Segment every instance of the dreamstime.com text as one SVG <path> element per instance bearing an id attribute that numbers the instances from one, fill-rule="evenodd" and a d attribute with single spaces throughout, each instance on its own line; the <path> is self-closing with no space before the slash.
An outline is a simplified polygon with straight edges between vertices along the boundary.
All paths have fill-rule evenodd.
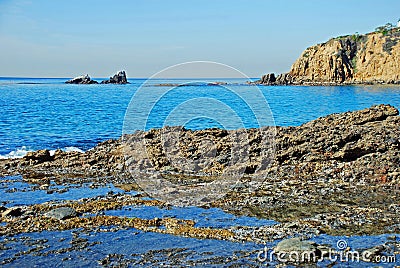
<path id="1" fill-rule="evenodd" d="M 366 250 L 360 252 L 347 249 L 347 243 L 343 240 L 339 240 L 337 243 L 339 250 L 332 249 L 328 249 L 325 251 L 318 251 L 314 250 L 310 251 L 300 251 L 278 252 L 275 251 L 266 247 L 258 252 L 257 256 L 257 260 L 264 263 L 280 262 L 283 263 L 314 263 L 326 261 L 337 262 L 362 262 L 385 263 L 395 263 L 400 256 L 393 254 L 376 254 L 372 251 Z"/>

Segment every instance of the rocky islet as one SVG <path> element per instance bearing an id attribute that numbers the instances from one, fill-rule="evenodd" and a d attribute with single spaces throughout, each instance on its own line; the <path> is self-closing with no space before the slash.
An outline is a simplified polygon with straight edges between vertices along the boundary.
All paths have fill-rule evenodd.
<path id="1" fill-rule="evenodd" d="M 101 84 L 128 84 L 126 73 L 125 71 L 120 71 L 111 77 L 107 80 L 102 80 Z M 79 76 L 69 80 L 64 83 L 71 84 L 99 84 L 97 81 L 91 79 L 89 75 L 87 74 L 85 75 Z"/>

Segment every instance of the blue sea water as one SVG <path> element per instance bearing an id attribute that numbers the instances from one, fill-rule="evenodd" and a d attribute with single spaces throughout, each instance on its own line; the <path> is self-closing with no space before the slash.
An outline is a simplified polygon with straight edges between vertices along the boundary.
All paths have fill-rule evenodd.
<path id="1" fill-rule="evenodd" d="M 43 149 L 86 150 L 107 139 L 117 138 L 123 133 L 167 125 L 181 125 L 193 129 L 202 129 L 212 127 L 236 128 L 241 127 L 257 127 L 261 125 L 295 126 L 328 114 L 362 109 L 375 104 L 385 103 L 400 108 L 400 86 L 344 86 L 340 87 L 262 86 L 257 87 L 246 85 L 244 79 L 215 79 L 211 81 L 227 81 L 229 86 L 209 85 L 198 80 L 158 79 L 150 81 L 143 79 L 130 79 L 129 85 L 72 85 L 64 84 L 65 79 L 23 78 L 0 78 L 0 158 L 22 156 L 29 150 Z M 208 239 L 203 240 L 141 231 L 130 228 L 126 230 L 81 232 L 77 230 L 42 232 L 0 237 L 0 266 L 12 267 L 36 266 L 45 267 L 57 265 L 65 267 L 100 267 L 107 256 L 121 255 L 132 266 L 172 266 L 169 259 L 177 254 L 182 266 L 258 266 L 270 264 L 257 261 L 257 254 L 265 246 L 251 242 L 241 243 Z M 74 200 L 84 197 L 90 197 L 123 192 L 109 183 L 94 189 L 85 184 L 69 187 L 68 191 L 57 191 L 65 186 L 50 184 L 53 194 L 25 182 L 21 176 L 1 178 L 0 195 L 4 206 L 22 205 L 60 200 Z M 149 218 L 160 217 L 176 217 L 196 220 L 196 226 L 217 228 L 240 225 L 247 226 L 273 225 L 274 221 L 249 217 L 238 217 L 224 212 L 219 209 L 206 209 L 193 207 L 165 209 L 143 206 L 131 206 L 116 210 L 105 211 L 107 215 Z M 335 246 L 338 239 L 344 239 L 355 249 L 378 245 L 389 241 L 390 235 L 372 236 L 336 237 L 323 235 L 313 238 L 316 242 Z M 89 247 L 69 250 L 76 234 L 89 241 Z M 375 267 L 377 264 L 345 262 L 339 267 Z M 395 263 L 379 263 L 383 267 L 392 267 L 400 262 L 397 258 Z M 111 259 L 110 266 L 119 266 L 118 262 Z M 182 83 L 188 86 L 176 87 L 171 85 Z M 279 241 L 265 245 L 271 248 Z M 156 84 L 172 84 L 161 87 Z M 324 261 L 321 266 L 329 265 Z"/>
<path id="2" fill-rule="evenodd" d="M 201 80 L 157 79 L 146 82 L 146 79 L 129 79 L 130 85 L 77 85 L 63 84 L 68 79 L 56 78 L 0 78 L 0 157 L 20 156 L 30 150 L 46 149 L 85 150 L 93 147 L 99 142 L 112 138 L 118 138 L 123 132 L 125 125 L 130 132 L 143 127 L 134 123 L 141 120 L 146 123 L 145 128 L 161 127 L 165 125 L 183 125 L 192 129 L 202 129 L 212 127 L 236 128 L 241 126 L 247 128 L 262 125 L 295 126 L 328 114 L 361 109 L 382 103 L 400 108 L 400 86 L 350 86 L 328 87 L 278 86 L 247 86 L 244 79 L 225 79 Z M 245 99 L 236 96 L 224 86 L 204 84 L 200 81 L 224 81 L 229 83 L 228 87 L 241 94 Z M 257 109 L 268 118 L 260 123 L 253 112 Z M 161 87 L 155 85 L 167 83 L 171 84 L 192 83 L 188 86 L 182 87 L 165 86 Z M 142 94 L 140 103 L 130 102 L 139 89 Z M 142 107 L 150 104 L 154 105 L 149 113 L 145 113 Z M 268 105 L 260 98 L 259 91 L 263 95 Z M 237 117 L 242 125 L 234 121 L 236 113 Z M 124 117 L 128 110 L 130 117 Z M 267 111 L 269 106 L 271 112 Z"/>

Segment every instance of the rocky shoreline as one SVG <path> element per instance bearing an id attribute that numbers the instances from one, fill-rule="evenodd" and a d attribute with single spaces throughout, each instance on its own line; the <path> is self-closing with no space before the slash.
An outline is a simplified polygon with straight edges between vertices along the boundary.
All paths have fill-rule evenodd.
<path id="1" fill-rule="evenodd" d="M 249 84 L 257 85 L 272 86 L 357 86 L 380 85 L 400 85 L 400 80 L 387 80 L 389 81 L 381 80 L 357 81 L 345 81 L 341 82 L 329 81 L 315 81 L 306 79 L 304 80 L 300 79 L 296 80 L 288 73 L 284 73 L 277 76 L 273 73 L 263 75 L 260 79 L 253 82 L 249 82 Z"/>
<path id="2" fill-rule="evenodd" d="M 237 183 L 224 197 L 205 206 L 219 207 L 234 214 L 255 216 L 275 220 L 281 224 L 261 231 L 250 230 L 252 234 L 259 233 L 263 238 L 252 237 L 253 241 L 312 233 L 316 234 L 325 233 L 333 235 L 400 233 L 400 127 L 399 111 L 390 105 L 379 105 L 364 110 L 326 116 L 297 127 L 281 127 L 263 129 L 270 135 L 274 135 L 274 145 L 262 142 L 262 131 L 254 129 L 245 130 L 249 138 L 243 144 L 239 141 L 239 147 L 247 148 L 249 153 L 248 162 L 229 167 L 243 172 L 241 182 Z M 127 169 L 124 142 L 125 136 L 120 139 L 106 141 L 85 153 L 56 151 L 52 156 L 47 149 L 28 153 L 24 158 L 0 160 L 0 176 L 7 176 L 21 174 L 25 180 L 40 183 L 52 181 L 63 181 L 67 184 L 82 180 L 108 182 L 132 189 L 141 189 L 132 178 L 132 173 Z M 160 138 L 165 129 L 146 132 L 138 132 L 127 137 L 145 141 L 147 153 L 141 162 L 144 174 L 156 175 L 177 182 L 194 181 L 201 182 L 223 173 L 231 156 L 231 148 L 236 144 L 228 137 L 238 132 L 213 129 L 194 131 L 170 127 L 169 132 L 179 131 L 181 145 L 175 154 L 184 156 L 189 159 L 197 159 L 203 152 L 215 150 L 214 161 L 189 174 L 186 167 L 173 166 L 163 150 Z M 261 186 L 253 191 L 248 192 L 246 181 L 260 174 L 265 178 Z M 261 170 L 262 151 L 275 150 L 271 164 Z M 212 140 L 214 144 L 199 146 L 199 142 L 206 137 Z M 153 164 L 146 167 L 146 161 Z"/>
<path id="3" fill-rule="evenodd" d="M 8 207 L 5 201 L 0 208 L 0 234 L 5 237 L 44 231 L 61 231 L 70 230 L 78 235 L 106 228 L 113 232 L 130 228 L 140 231 L 202 239 L 213 239 L 244 243 L 248 242 L 263 244 L 283 240 L 274 247 L 277 252 L 296 251 L 302 253 L 306 248 L 323 259 L 327 251 L 341 252 L 325 245 L 308 241 L 307 239 L 325 234 L 333 236 L 395 234 L 400 234 L 400 117 L 397 109 L 389 105 L 378 105 L 363 110 L 329 115 L 296 127 L 283 127 L 227 131 L 219 129 L 192 131 L 176 127 L 151 130 L 123 136 L 119 139 L 105 141 L 85 153 L 56 151 L 53 155 L 47 150 L 31 152 L 21 159 L 0 159 L 0 174 L 3 186 L 13 182 L 13 175 L 22 176 L 22 181 L 31 185 L 29 191 L 47 191 L 48 195 L 67 192 L 76 187 L 87 185 L 94 191 L 103 185 L 110 184 L 124 191 L 73 200 L 57 200 L 20 206 Z M 202 204 L 202 208 L 218 208 L 238 216 L 255 216 L 276 221 L 270 224 L 258 226 L 207 227 L 197 226 L 196 221 L 191 219 L 176 217 L 149 218 L 108 215 L 107 212 L 132 206 L 163 209 L 168 210 L 171 206 L 168 201 L 152 199 L 133 178 L 132 165 L 139 167 L 142 173 L 152 179 L 162 178 L 174 183 L 188 185 L 201 185 L 223 174 L 225 170 L 241 171 L 241 176 L 222 198 Z M 396 250 L 400 245 L 394 235 L 392 240 L 360 251 L 372 258 L 381 254 L 400 254 Z M 167 138 L 176 134 L 180 143 L 176 150 L 168 153 L 195 161 L 178 164 L 168 154 Z M 241 148 L 248 153 L 244 161 L 230 162 L 231 158 L 239 152 L 236 148 Z M 88 248 L 89 244 L 84 242 L 74 244 L 60 253 Z M 250 187 L 254 179 L 262 177 L 262 182 L 255 187 Z M 9 188 L 11 194 L 22 190 Z M 2 264 L 12 263 L 14 259 L 7 259 Z M 208 161 L 209 151 L 214 161 Z M 196 169 L 191 169 L 194 162 L 198 164 Z M 263 166 L 265 158 L 270 162 Z M 369 262 L 374 259 L 362 260 Z"/>

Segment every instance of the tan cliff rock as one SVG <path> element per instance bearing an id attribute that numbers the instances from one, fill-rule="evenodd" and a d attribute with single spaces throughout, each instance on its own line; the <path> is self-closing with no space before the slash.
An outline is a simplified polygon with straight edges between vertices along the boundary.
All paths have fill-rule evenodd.
<path id="1" fill-rule="evenodd" d="M 368 36 L 368 41 L 362 44 L 363 46 L 359 53 L 357 53 L 355 60 L 356 63 L 354 80 L 359 81 L 364 81 L 379 80 L 388 82 L 393 81 L 400 81 L 400 27 L 397 31 L 390 35 L 384 36 L 381 33 L 377 34 L 372 34 Z"/>
<path id="2" fill-rule="evenodd" d="M 400 28 L 398 27 L 384 32 L 375 32 L 364 35 L 360 35 L 356 34 L 334 38 L 324 43 L 309 47 L 302 54 L 295 62 L 288 73 L 277 76 L 276 80 L 271 80 L 271 74 L 264 75 L 259 82 L 263 84 L 340 84 L 379 83 L 393 83 L 400 84 Z"/>

